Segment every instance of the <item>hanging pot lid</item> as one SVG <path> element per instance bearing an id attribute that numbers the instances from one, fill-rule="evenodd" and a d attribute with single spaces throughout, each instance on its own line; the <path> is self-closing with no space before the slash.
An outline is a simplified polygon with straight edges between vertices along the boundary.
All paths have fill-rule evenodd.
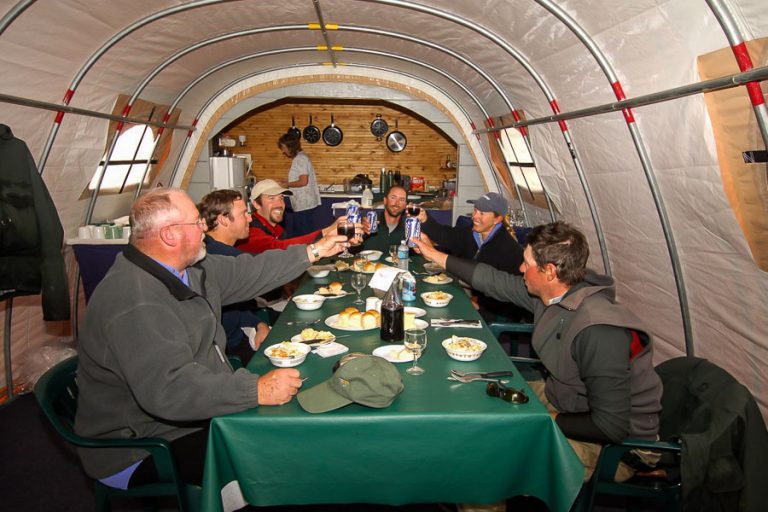
<path id="1" fill-rule="evenodd" d="M 405 135 L 398 130 L 398 121 L 396 118 L 395 123 L 395 130 L 391 132 L 387 135 L 386 143 L 389 150 L 393 152 L 401 152 L 406 148 L 407 144 L 407 139 Z"/>
<path id="2" fill-rule="evenodd" d="M 287 133 L 292 135 L 299 139 L 301 138 L 302 134 L 301 130 L 300 130 L 296 127 L 295 120 L 294 116 L 292 116 L 291 121 L 291 126 L 287 131 Z"/>
<path id="3" fill-rule="evenodd" d="M 309 118 L 309 125 L 303 129 L 303 136 L 306 141 L 311 144 L 317 143 L 321 138 L 321 133 L 320 129 L 316 126 L 312 124 L 312 116 L 310 113 Z"/>
<path id="4" fill-rule="evenodd" d="M 377 140 L 382 140 L 383 136 L 388 132 L 389 127 L 386 121 L 383 119 L 381 114 L 376 114 L 376 118 L 371 123 L 370 130 L 373 135 L 376 136 Z"/>
<path id="5" fill-rule="evenodd" d="M 323 140 L 326 145 L 333 147 L 337 146 L 342 143 L 343 137 L 343 132 L 339 127 L 335 126 L 333 114 L 331 114 L 331 124 L 324 129 L 322 135 Z"/>

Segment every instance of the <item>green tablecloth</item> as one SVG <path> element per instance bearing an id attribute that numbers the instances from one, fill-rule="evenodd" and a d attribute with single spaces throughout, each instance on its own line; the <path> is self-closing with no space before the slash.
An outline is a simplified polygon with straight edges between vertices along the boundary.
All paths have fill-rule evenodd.
<path id="1" fill-rule="evenodd" d="M 231 510 L 247 503 L 258 506 L 298 504 L 367 503 L 396 505 L 433 502 L 490 503 L 520 494 L 539 496 L 554 511 L 568 511 L 581 486 L 583 469 L 571 447 L 539 401 L 529 390 L 530 403 L 516 406 L 485 394 L 485 382 L 462 384 L 446 380 L 451 368 L 467 371 L 487 371 L 515 369 L 486 326 L 481 329 L 428 328 L 428 348 L 418 363 L 427 370 L 421 377 L 404 374 L 409 363 L 399 364 L 406 389 L 388 409 L 371 409 L 355 404 L 322 415 L 303 412 L 296 400 L 281 407 L 263 407 L 212 419 L 204 477 L 203 506 L 204 511 Z M 299 311 L 292 302 L 287 306 L 263 347 L 287 339 L 300 332 L 301 327 L 285 325 L 287 320 L 325 319 L 350 305 L 354 295 L 327 301 L 319 311 Z M 480 318 L 457 283 L 440 286 L 429 285 L 419 279 L 418 292 L 441 289 L 455 295 L 448 308 L 429 308 L 419 299 L 412 305 L 426 309 L 426 318 Z M 439 343 L 453 334 L 469 336 L 484 340 L 489 346 L 481 358 L 471 363 L 451 360 Z M 312 353 L 298 368 L 306 380 L 305 388 L 326 380 L 339 356 L 324 359 Z M 376 328 L 340 340 L 352 350 L 368 353 L 383 343 Z M 305 279 L 297 293 L 309 293 L 331 280 L 341 280 L 349 291 L 349 273 L 334 273 L 322 280 Z M 268 359 L 258 352 L 251 361 L 248 369 L 261 374 L 273 369 Z M 509 385 L 528 389 L 522 377 L 516 372 Z M 314 328 L 330 329 L 321 323 Z"/>

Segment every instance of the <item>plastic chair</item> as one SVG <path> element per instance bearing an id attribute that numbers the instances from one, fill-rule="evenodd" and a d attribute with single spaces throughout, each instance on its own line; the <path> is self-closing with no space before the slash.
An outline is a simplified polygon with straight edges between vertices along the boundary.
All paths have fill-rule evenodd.
<path id="1" fill-rule="evenodd" d="M 179 504 L 179 510 L 187 512 L 201 510 L 201 487 L 185 484 L 180 479 L 169 443 L 165 440 L 157 438 L 133 439 L 129 440 L 117 439 L 101 439 L 85 438 L 74 433 L 73 428 L 77 407 L 78 387 L 76 377 L 78 357 L 74 356 L 59 363 L 47 371 L 38 381 L 34 390 L 35 397 L 42 410 L 57 432 L 68 442 L 78 447 L 91 448 L 139 448 L 147 451 L 152 455 L 159 477 L 157 482 L 123 490 L 108 486 L 98 481 L 94 481 L 94 491 L 97 511 L 109 511 L 109 497 L 137 497 L 176 496 Z M 150 500 L 143 500 L 146 510 L 155 510 Z"/>
<path id="2" fill-rule="evenodd" d="M 540 380 L 546 377 L 547 373 L 546 369 L 538 358 L 524 357 L 517 356 L 518 350 L 518 340 L 514 338 L 507 341 L 510 345 L 510 352 L 512 355 L 508 358 L 519 367 L 524 378 L 528 381 Z M 504 322 L 492 322 L 488 324 L 491 331 L 500 342 L 502 334 L 507 333 L 532 333 L 534 325 L 530 323 Z"/>

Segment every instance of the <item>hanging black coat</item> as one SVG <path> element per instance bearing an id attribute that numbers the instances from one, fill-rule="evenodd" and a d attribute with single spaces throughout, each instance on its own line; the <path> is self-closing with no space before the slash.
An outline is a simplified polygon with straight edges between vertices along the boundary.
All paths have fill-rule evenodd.
<path id="1" fill-rule="evenodd" d="M 0 124 L 0 299 L 16 296 L 42 293 L 43 316 L 45 320 L 68 320 L 70 316 L 69 292 L 65 267 L 62 254 L 63 230 L 57 211 L 25 143 L 14 137 L 9 126 Z"/>

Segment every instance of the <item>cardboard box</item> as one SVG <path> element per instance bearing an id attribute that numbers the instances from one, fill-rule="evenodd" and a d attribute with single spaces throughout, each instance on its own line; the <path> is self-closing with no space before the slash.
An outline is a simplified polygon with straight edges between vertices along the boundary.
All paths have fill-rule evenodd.
<path id="1" fill-rule="evenodd" d="M 425 181 L 423 176 L 413 176 L 411 180 L 411 190 L 414 191 L 424 191 L 425 189 Z"/>

